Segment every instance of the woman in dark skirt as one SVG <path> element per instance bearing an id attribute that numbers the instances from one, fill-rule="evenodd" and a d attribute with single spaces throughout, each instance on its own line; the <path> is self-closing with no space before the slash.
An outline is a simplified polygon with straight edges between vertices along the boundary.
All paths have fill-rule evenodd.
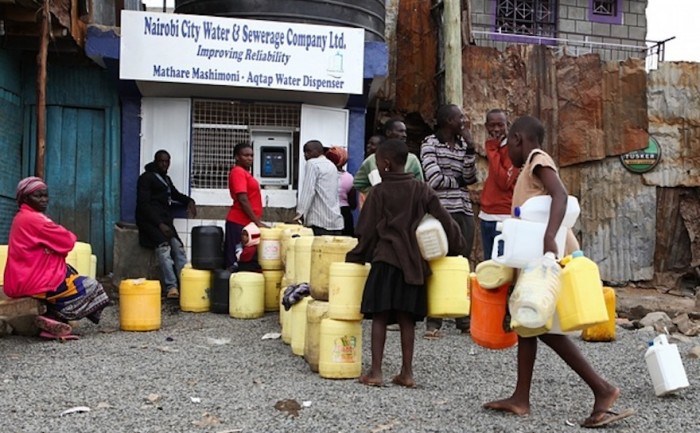
<path id="1" fill-rule="evenodd" d="M 346 261 L 356 263 L 371 262 L 372 266 L 364 289 L 361 311 L 366 317 L 372 319 L 372 361 L 370 371 L 359 379 L 362 384 L 373 386 L 383 386 L 382 364 L 387 324 L 398 322 L 401 331 L 402 365 L 400 373 L 392 379 L 393 383 L 410 388 L 415 387 L 412 369 L 415 333 L 415 322 L 423 319 L 427 312 L 427 295 L 424 281 L 431 274 L 428 264 L 420 255 L 415 232 L 422 218 L 428 212 L 441 222 L 449 240 L 449 254 L 458 254 L 465 242 L 457 225 L 440 203 L 436 194 L 427 184 L 415 180 L 412 174 L 403 172 L 409 150 L 403 141 L 391 139 L 380 144 L 376 153 L 377 166 L 383 181 L 374 187 L 368 195 L 358 221 L 356 234 L 359 239 L 358 245 L 346 255 Z"/>

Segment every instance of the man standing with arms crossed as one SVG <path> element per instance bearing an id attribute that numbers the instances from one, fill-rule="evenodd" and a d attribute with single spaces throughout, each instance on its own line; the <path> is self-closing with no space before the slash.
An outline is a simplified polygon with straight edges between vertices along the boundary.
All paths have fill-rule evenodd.
<path id="1" fill-rule="evenodd" d="M 473 245 L 475 224 L 470 197 L 466 186 L 476 182 L 475 149 L 471 140 L 471 136 L 465 124 L 466 119 L 462 109 L 454 104 L 441 106 L 437 113 L 437 129 L 436 133 L 425 138 L 421 146 L 420 157 L 426 180 L 431 187 L 436 191 L 441 203 L 458 224 L 465 239 L 466 246 L 461 255 L 468 259 Z M 442 325 L 442 319 L 427 317 L 426 322 L 426 329 L 425 338 L 433 339 L 440 337 L 439 331 Z M 469 317 L 456 318 L 456 327 L 466 334 L 469 329 Z"/>

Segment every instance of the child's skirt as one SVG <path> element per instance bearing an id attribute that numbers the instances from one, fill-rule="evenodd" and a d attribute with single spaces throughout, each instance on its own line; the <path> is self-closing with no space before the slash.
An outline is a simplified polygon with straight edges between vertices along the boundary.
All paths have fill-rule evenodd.
<path id="1" fill-rule="evenodd" d="M 361 312 L 370 320 L 373 314 L 389 311 L 395 312 L 400 311 L 412 314 L 415 321 L 423 320 L 427 313 L 427 293 L 425 285 L 412 285 L 405 282 L 402 270 L 385 262 L 373 262 L 364 289 L 361 307 Z M 389 323 L 396 323 L 395 314 L 390 314 Z"/>

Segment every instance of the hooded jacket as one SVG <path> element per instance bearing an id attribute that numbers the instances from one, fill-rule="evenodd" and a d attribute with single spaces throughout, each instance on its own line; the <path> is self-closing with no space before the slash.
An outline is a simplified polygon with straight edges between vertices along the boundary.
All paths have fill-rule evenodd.
<path id="1" fill-rule="evenodd" d="M 160 223 L 168 225 L 171 229 L 175 237 L 179 238 L 173 224 L 173 217 L 170 207 L 171 200 L 187 205 L 194 200 L 179 192 L 168 175 L 158 175 L 155 162 L 150 162 L 145 167 L 145 172 L 138 178 L 137 189 L 136 224 L 139 230 L 139 242 L 141 246 L 148 248 L 155 248 L 168 240 L 159 228 Z"/>

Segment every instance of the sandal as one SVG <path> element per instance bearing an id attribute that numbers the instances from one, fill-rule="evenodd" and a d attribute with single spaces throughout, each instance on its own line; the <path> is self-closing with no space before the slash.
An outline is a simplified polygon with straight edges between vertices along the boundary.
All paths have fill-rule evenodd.
<path id="1" fill-rule="evenodd" d="M 180 295 L 178 288 L 174 287 L 168 289 L 166 296 L 167 299 L 179 299 Z"/>
<path id="2" fill-rule="evenodd" d="M 48 333 L 57 336 L 71 335 L 72 328 L 69 324 L 55 320 L 45 316 L 36 316 L 35 325 L 41 330 Z"/>
<path id="3" fill-rule="evenodd" d="M 598 428 L 603 427 L 620 420 L 630 417 L 637 412 L 633 409 L 626 409 L 618 413 L 610 410 L 593 412 L 590 416 L 581 423 L 581 427 L 588 428 Z"/>
<path id="4" fill-rule="evenodd" d="M 439 329 L 427 329 L 423 336 L 424 339 L 434 340 L 442 338 L 442 333 L 440 333 Z"/>

